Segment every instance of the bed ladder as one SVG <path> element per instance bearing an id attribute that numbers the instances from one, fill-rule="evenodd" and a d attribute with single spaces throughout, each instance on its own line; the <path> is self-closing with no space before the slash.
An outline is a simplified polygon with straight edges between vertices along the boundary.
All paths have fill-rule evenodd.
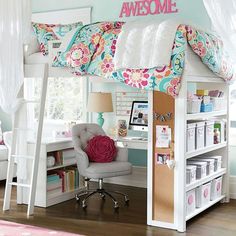
<path id="1" fill-rule="evenodd" d="M 17 190 L 23 191 L 26 187 L 29 191 L 28 205 L 27 212 L 27 216 L 33 215 L 34 211 L 35 198 L 36 194 L 36 188 L 38 172 L 42 134 L 44 114 L 46 98 L 47 91 L 48 75 L 48 64 L 43 65 L 43 66 L 43 78 L 41 89 L 41 93 L 39 101 L 35 101 L 23 99 L 23 102 L 21 106 L 18 110 L 14 115 L 13 121 L 12 144 L 9 156 L 5 193 L 4 198 L 3 211 L 6 211 L 10 209 L 11 194 L 12 190 L 12 186 L 17 186 Z M 26 155 L 20 155 L 17 150 L 17 142 L 20 137 L 19 132 L 25 132 L 22 134 L 27 134 L 29 130 L 24 128 L 19 127 L 20 112 L 27 103 L 39 103 L 40 105 L 38 121 L 36 135 L 36 142 L 34 150 L 34 154 L 32 156 Z M 13 182 L 14 172 L 14 164 L 15 160 L 23 159 L 32 161 L 32 170 L 30 182 L 29 184 L 18 182 Z M 25 138 L 27 142 L 27 135 Z M 32 79 L 31 77 L 26 79 Z"/>

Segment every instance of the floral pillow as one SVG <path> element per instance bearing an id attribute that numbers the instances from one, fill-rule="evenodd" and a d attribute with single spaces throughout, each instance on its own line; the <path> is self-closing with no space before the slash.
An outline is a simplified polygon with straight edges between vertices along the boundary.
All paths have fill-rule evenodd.
<path id="1" fill-rule="evenodd" d="M 114 140 L 107 136 L 97 135 L 99 136 L 94 136 L 94 137 L 90 139 L 85 150 L 91 162 L 97 162 L 101 163 L 112 162 L 114 159 L 117 153 L 117 148 L 116 148 Z"/>
<path id="2" fill-rule="evenodd" d="M 50 24 L 34 23 L 33 21 L 32 26 L 34 31 L 37 37 L 38 41 L 40 45 L 40 50 L 43 54 L 44 55 L 48 55 L 48 41 L 55 40 L 60 40 L 69 32 L 74 29 L 83 25 L 82 22 L 78 22 L 76 23 L 63 25 L 61 24 L 55 25 L 57 24 Z"/>

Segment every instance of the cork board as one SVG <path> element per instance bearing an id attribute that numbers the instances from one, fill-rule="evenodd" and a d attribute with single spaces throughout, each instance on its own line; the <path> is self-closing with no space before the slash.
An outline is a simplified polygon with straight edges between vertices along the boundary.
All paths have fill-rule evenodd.
<path id="1" fill-rule="evenodd" d="M 153 219 L 159 221 L 170 223 L 174 223 L 174 170 L 169 169 L 167 165 L 163 164 L 157 164 L 156 153 L 166 153 L 170 155 L 170 159 L 174 159 L 174 135 L 175 103 L 174 98 L 166 94 L 161 92 L 155 91 L 153 95 L 153 112 L 160 114 L 166 114 L 170 112 L 172 113 L 171 119 L 166 119 L 164 122 L 159 119 L 154 119 L 153 122 L 153 175 Z M 156 125 L 168 125 L 171 129 L 171 143 L 169 148 L 156 148 Z"/>

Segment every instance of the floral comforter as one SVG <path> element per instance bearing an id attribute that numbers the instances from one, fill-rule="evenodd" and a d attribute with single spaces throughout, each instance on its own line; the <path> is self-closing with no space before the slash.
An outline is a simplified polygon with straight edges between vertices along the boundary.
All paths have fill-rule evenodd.
<path id="1" fill-rule="evenodd" d="M 73 74 L 80 75 L 86 74 L 102 76 L 108 79 L 113 79 L 133 87 L 149 90 L 156 90 L 164 92 L 174 97 L 178 95 L 181 84 L 181 77 L 184 69 L 186 44 L 189 43 L 193 50 L 211 70 L 226 81 L 230 81 L 234 76 L 233 66 L 229 62 L 224 50 L 223 45 L 221 40 L 215 36 L 193 28 L 187 25 L 180 25 L 177 30 L 172 50 L 170 65 L 161 68 L 141 69 L 136 69 L 114 70 L 113 58 L 115 53 L 117 38 L 122 29 L 123 22 L 104 22 L 87 25 L 79 28 L 78 29 L 68 44 L 65 50 L 59 53 L 54 59 L 53 65 L 70 67 Z"/>

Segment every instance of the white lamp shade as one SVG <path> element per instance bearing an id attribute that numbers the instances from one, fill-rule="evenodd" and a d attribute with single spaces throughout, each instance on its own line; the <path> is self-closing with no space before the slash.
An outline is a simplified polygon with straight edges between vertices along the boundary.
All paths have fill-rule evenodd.
<path id="1" fill-rule="evenodd" d="M 93 92 L 89 94 L 87 109 L 87 111 L 92 112 L 113 112 L 112 97 L 111 93 Z"/>

